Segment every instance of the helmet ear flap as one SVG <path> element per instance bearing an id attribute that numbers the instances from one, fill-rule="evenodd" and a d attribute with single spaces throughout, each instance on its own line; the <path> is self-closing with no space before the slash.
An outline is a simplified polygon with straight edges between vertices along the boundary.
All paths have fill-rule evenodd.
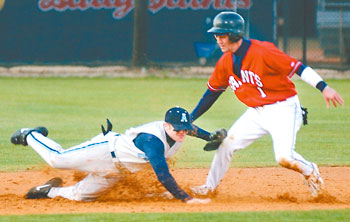
<path id="1" fill-rule="evenodd" d="M 238 35 L 232 34 L 234 33 L 229 33 L 229 39 L 231 42 L 235 42 L 239 41 L 242 37 Z"/>

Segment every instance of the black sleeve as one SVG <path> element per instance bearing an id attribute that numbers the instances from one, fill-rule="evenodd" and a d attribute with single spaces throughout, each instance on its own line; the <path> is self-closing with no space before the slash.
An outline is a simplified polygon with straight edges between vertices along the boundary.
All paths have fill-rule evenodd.
<path id="1" fill-rule="evenodd" d="M 193 124 L 192 125 L 194 129 L 194 130 L 189 131 L 188 134 L 190 136 L 191 136 L 203 139 L 203 140 L 210 141 L 210 133 L 207 131 Z"/>
<path id="2" fill-rule="evenodd" d="M 199 102 L 192 112 L 191 114 L 191 118 L 193 122 L 209 109 L 223 92 L 224 91 L 217 91 L 215 92 L 208 89 L 205 92 Z"/>
<path id="3" fill-rule="evenodd" d="M 192 199 L 189 195 L 179 187 L 172 175 L 170 174 L 169 170 L 164 154 L 164 145 L 162 141 L 157 137 L 151 134 L 145 133 L 141 133 L 134 139 L 134 143 L 136 147 L 137 147 L 145 153 L 148 158 L 151 165 L 158 179 L 167 190 L 176 198 L 181 200 Z"/>

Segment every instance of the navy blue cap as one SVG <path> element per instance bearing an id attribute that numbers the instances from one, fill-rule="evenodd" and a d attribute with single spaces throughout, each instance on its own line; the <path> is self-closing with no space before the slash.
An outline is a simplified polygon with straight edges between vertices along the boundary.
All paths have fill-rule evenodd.
<path id="1" fill-rule="evenodd" d="M 177 106 L 170 109 L 166 112 L 165 118 L 165 122 L 171 123 L 170 124 L 173 126 L 175 131 L 188 130 L 193 130 L 193 128 L 191 122 L 191 118 L 188 112 L 184 109 L 178 106 Z"/>

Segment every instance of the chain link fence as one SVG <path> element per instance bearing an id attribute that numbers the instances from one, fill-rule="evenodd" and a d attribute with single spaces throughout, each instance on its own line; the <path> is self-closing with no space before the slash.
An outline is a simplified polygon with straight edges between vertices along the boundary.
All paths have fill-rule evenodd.
<path id="1" fill-rule="evenodd" d="M 342 70 L 350 70 L 350 0 L 280 0 L 278 3 L 278 14 L 277 18 L 278 22 L 277 35 L 276 43 L 281 50 L 311 66 L 319 68 L 328 68 Z"/>

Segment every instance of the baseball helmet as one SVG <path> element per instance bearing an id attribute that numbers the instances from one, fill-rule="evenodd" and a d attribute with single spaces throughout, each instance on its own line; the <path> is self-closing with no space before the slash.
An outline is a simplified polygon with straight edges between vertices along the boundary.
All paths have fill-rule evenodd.
<path id="1" fill-rule="evenodd" d="M 174 128 L 175 131 L 188 130 L 193 130 L 193 127 L 191 123 L 191 118 L 188 112 L 184 109 L 178 106 L 177 106 L 170 109 L 166 112 L 165 118 L 165 122 L 167 122 L 171 124 Z"/>
<path id="2" fill-rule="evenodd" d="M 226 11 L 220 13 L 215 16 L 213 23 L 213 27 L 206 32 L 211 33 L 218 35 L 228 34 L 229 35 L 230 41 L 235 42 L 242 38 L 244 35 L 245 22 L 242 16 L 235 12 L 230 11 Z"/>

